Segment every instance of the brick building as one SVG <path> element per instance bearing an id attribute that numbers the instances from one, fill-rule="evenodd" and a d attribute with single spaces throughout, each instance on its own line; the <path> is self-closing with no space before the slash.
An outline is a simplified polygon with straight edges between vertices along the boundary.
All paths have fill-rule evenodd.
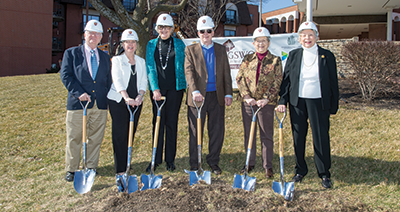
<path id="1" fill-rule="evenodd" d="M 103 24 L 104 31 L 101 43 L 109 43 L 109 33 L 106 29 L 113 28 L 117 28 L 117 26 L 102 16 L 89 3 L 86 8 L 86 0 L 45 0 L 25 1 L 22 5 L 20 1 L 12 0 L 1 0 L 0 7 L 0 27 L 3 33 L 0 42 L 0 61 L 2 65 L 2 69 L 0 69 L 0 76 L 24 75 L 29 74 L 39 74 L 53 71 L 57 71 L 65 49 L 78 45 L 83 43 L 83 30 L 87 20 L 97 19 Z M 234 5 L 230 5 L 225 16 L 221 19 L 216 32 L 216 36 L 244 36 L 251 35 L 254 30 L 258 25 L 258 6 L 249 5 L 244 1 Z M 121 0 L 128 12 L 134 10 L 137 0 Z M 118 42 L 120 33 L 113 33 L 111 40 L 112 43 Z M 103 0 L 103 3 L 113 10 L 110 0 Z M 152 21 L 156 22 L 156 18 Z"/>
<path id="2" fill-rule="evenodd" d="M 0 7 L 0 27 L 1 31 L 0 48 L 0 61 L 1 67 L 0 72 L 0 76 L 20 75 L 25 74 L 37 74 L 46 72 L 46 68 L 50 68 L 52 47 L 51 48 L 52 20 L 52 5 L 53 0 L 39 0 L 22 2 L 14 0 L 1 0 Z"/>

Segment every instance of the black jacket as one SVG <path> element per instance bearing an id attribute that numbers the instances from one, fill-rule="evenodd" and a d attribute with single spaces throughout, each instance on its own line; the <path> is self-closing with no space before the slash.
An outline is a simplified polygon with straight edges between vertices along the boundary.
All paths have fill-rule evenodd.
<path id="1" fill-rule="evenodd" d="M 332 52 L 326 49 L 322 48 L 318 46 L 319 74 L 321 93 L 322 98 L 321 98 L 323 110 L 329 110 L 331 114 L 336 114 L 339 104 L 339 93 L 337 73 L 336 59 Z M 302 59 L 303 55 L 303 51 L 302 47 L 294 50 L 293 49 L 290 53 L 285 66 L 283 80 L 280 89 L 280 96 L 279 105 L 285 105 L 289 102 L 292 106 L 297 106 L 298 101 L 299 87 L 299 83 Z"/>

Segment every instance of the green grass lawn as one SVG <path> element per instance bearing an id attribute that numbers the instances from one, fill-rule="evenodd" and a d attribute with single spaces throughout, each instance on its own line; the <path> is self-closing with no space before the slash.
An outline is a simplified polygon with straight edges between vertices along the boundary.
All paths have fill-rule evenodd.
<path id="1" fill-rule="evenodd" d="M 0 77 L 0 173 L 1 179 L 0 194 L 0 211 L 44 211 L 72 210 L 84 204 L 87 196 L 83 197 L 75 192 L 72 183 L 68 183 L 64 180 L 65 128 L 66 104 L 67 91 L 62 84 L 58 74 L 6 77 Z M 394 110 L 376 109 L 361 105 L 356 109 L 343 104 L 337 115 L 331 117 L 332 179 L 334 183 L 333 189 L 326 190 L 322 188 L 314 164 L 310 129 L 309 132 L 306 156 L 309 167 L 309 173 L 300 185 L 296 184 L 295 190 L 300 193 L 299 199 L 309 197 L 316 194 L 323 195 L 324 191 L 340 200 L 332 199 L 331 205 L 339 204 L 341 199 L 348 199 L 363 203 L 377 211 L 400 211 L 400 134 L 400 111 Z M 221 157 L 220 166 L 224 172 L 218 178 L 232 185 L 234 173 L 238 173 L 246 161 L 243 143 L 243 128 L 240 111 L 240 102 L 234 101 L 233 105 L 226 108 L 226 135 Z M 150 98 L 146 93 L 144 106 L 133 146 L 132 168 L 137 176 L 143 173 L 151 158 L 152 132 L 151 118 L 152 119 Z M 109 116 L 100 155 L 99 171 L 89 196 L 99 200 L 112 190 L 116 192 L 113 155 L 111 139 L 111 120 Z M 178 178 L 188 177 L 182 169 L 189 169 L 188 156 L 188 136 L 186 112 L 186 106 L 183 102 L 180 115 L 177 158 L 176 163 L 178 170 L 173 173 L 166 172 L 164 163 L 157 169 L 157 173 Z M 284 123 L 285 180 L 289 181 L 293 175 L 294 165 L 293 147 L 288 117 Z M 272 181 L 265 179 L 260 157 L 260 146 L 258 141 L 258 152 L 256 168 L 252 175 L 257 177 L 256 193 L 268 196 L 275 195 L 271 189 Z M 274 140 L 275 138 L 274 161 L 275 180 L 279 180 L 278 128 L 275 120 Z M 203 149 L 208 149 L 206 135 Z M 205 170 L 210 168 L 204 164 Z"/>

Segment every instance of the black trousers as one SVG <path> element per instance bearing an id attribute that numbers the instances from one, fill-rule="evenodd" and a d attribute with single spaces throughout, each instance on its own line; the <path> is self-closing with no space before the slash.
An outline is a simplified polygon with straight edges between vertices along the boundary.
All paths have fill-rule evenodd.
<path id="1" fill-rule="evenodd" d="M 184 92 L 183 90 L 175 91 L 177 90 L 164 90 L 160 90 L 161 95 L 166 97 L 166 101 L 161 111 L 160 125 L 157 146 L 155 161 L 156 164 L 161 164 L 163 156 L 164 142 L 165 140 L 165 162 L 169 163 L 174 162 L 176 156 L 177 142 L 177 136 L 179 113 L 180 109 Z M 151 98 L 153 113 L 153 137 L 154 133 L 157 115 L 157 108 L 153 99 L 153 93 L 151 92 L 150 98 Z"/>
<path id="2" fill-rule="evenodd" d="M 220 159 L 220 155 L 222 148 L 224 139 L 225 127 L 225 106 L 220 106 L 218 102 L 216 92 L 207 92 L 205 98 L 205 102 L 203 107 L 201 111 L 201 132 L 203 136 L 206 114 L 208 118 L 207 125 L 209 141 L 209 153 L 206 157 L 207 162 L 210 166 L 214 165 L 218 165 Z M 189 143 L 190 165 L 196 167 L 198 166 L 197 134 L 197 109 L 194 107 L 188 106 L 188 114 L 189 136 Z"/>
<path id="3" fill-rule="evenodd" d="M 296 159 L 295 173 L 304 176 L 308 173 L 308 168 L 305 159 L 306 135 L 307 137 L 308 124 L 307 120 L 308 118 L 311 126 L 313 142 L 315 164 L 320 178 L 325 177 L 330 178 L 331 156 L 329 132 L 330 124 L 329 120 L 330 114 L 329 110 L 322 110 L 322 106 L 321 99 L 309 99 L 299 98 L 297 107 L 289 104 L 290 116 L 291 123 L 294 143 L 294 147 Z"/>
<path id="4" fill-rule="evenodd" d="M 114 153 L 115 173 L 126 172 L 127 163 L 128 147 L 129 125 L 130 119 L 130 115 L 124 100 L 122 100 L 118 103 L 112 100 L 109 100 L 109 109 L 112 120 L 112 140 Z M 134 138 L 138 124 L 138 123 L 142 108 L 143 103 L 138 109 L 134 116 L 133 139 L 134 141 Z M 135 110 L 131 107 L 132 113 Z"/>

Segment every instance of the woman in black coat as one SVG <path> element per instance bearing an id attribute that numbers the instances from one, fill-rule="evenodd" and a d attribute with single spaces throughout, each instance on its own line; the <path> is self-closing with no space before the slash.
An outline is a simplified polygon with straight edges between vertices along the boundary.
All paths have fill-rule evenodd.
<path id="1" fill-rule="evenodd" d="M 289 103 L 290 118 L 291 122 L 296 161 L 295 174 L 292 180 L 295 182 L 301 182 L 303 178 L 308 172 L 307 165 L 305 159 L 305 148 L 308 125 L 307 119 L 309 119 L 312 131 L 314 150 L 314 158 L 319 177 L 322 179 L 322 186 L 326 188 L 331 188 L 332 184 L 330 179 L 331 175 L 329 170 L 331 167 L 331 161 L 329 131 L 330 124 L 329 119 L 331 114 L 336 114 L 338 107 L 339 94 L 337 74 L 337 69 L 335 56 L 328 50 L 319 47 L 316 43 L 318 39 L 318 31 L 316 25 L 312 22 L 304 22 L 299 28 L 298 32 L 300 41 L 302 48 L 291 51 L 287 60 L 285 67 L 283 79 L 280 90 L 280 100 L 276 111 L 283 112 L 286 110 L 286 104 Z"/>

